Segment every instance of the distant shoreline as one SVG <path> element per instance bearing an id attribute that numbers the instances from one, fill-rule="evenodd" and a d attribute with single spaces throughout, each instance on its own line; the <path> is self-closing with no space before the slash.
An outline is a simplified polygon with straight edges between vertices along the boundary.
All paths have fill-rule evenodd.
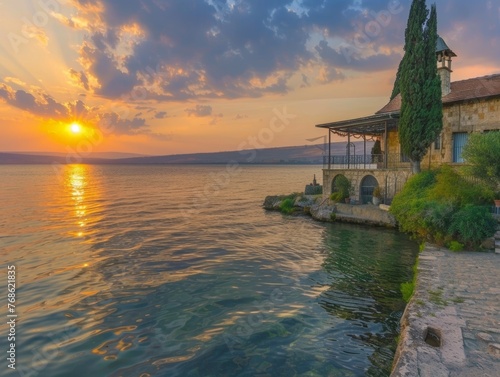
<path id="1" fill-rule="evenodd" d="M 70 150 L 67 154 L 44 152 L 0 152 L 0 165 L 11 164 L 71 164 L 75 163 L 90 164 L 97 164 L 168 165 L 181 165 L 230 164 L 251 165 L 323 165 L 324 156 L 329 152 L 333 154 L 346 154 L 346 142 L 332 143 L 329 149 L 323 144 L 314 144 L 298 146 L 250 149 L 216 152 L 193 153 L 149 156 L 126 156 L 108 157 L 112 155 L 116 156 L 121 153 L 108 152 L 80 153 Z M 354 145 L 362 146 L 364 142 L 355 142 Z M 373 143 L 367 143 L 366 148 L 371 148 Z"/>
<path id="2" fill-rule="evenodd" d="M 54 162 L 0 162 L 0 166 L 15 165 L 50 165 L 54 164 L 69 165 L 77 164 L 88 165 L 126 165 L 130 166 L 139 165 L 151 166 L 152 165 L 158 166 L 162 165 L 175 166 L 181 166 L 226 165 L 229 163 L 248 166 L 273 166 L 271 165 L 280 166 L 322 166 L 322 163 L 306 163 L 308 162 L 294 163 L 290 162 L 286 163 L 273 162 L 251 163 L 234 161 L 220 162 L 210 162 L 204 163 L 200 162 L 184 163 L 179 162 L 175 163 L 161 162 L 153 163 L 155 162 L 136 162 L 138 163 L 130 162 L 100 161 L 96 162 L 92 161 L 70 162 L 52 161 Z"/>

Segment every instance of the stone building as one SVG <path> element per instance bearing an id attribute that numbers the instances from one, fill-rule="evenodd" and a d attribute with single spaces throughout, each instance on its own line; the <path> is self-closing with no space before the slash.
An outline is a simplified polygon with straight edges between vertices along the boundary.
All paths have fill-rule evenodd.
<path id="1" fill-rule="evenodd" d="M 345 176 L 353 183 L 354 191 L 351 197 L 361 203 L 371 202 L 373 190 L 376 186 L 380 187 L 386 203 L 390 202 L 396 193 L 400 191 L 404 184 L 411 174 L 411 169 L 409 161 L 402 152 L 399 141 L 398 126 L 399 113 L 401 106 L 401 97 L 400 94 L 372 116 L 317 125 L 316 127 L 328 129 L 329 143 L 333 133 L 347 138 L 346 153 L 341 155 L 332 155 L 330 147 L 324 161 L 323 178 L 323 196 L 327 196 L 335 190 L 335 180 L 340 174 Z M 442 164 L 463 164 L 461 152 L 471 132 L 500 131 L 500 73 L 493 75 L 451 82 L 451 68 L 452 58 L 457 56 L 446 44 L 442 38 L 438 38 L 436 53 L 438 68 L 442 83 L 443 121 L 443 131 L 430 147 L 421 164 L 422 169 L 436 167 Z M 381 151 L 368 151 L 365 144 L 370 140 L 380 140 Z M 362 139 L 366 148 L 360 152 L 352 148 L 352 139 Z"/>

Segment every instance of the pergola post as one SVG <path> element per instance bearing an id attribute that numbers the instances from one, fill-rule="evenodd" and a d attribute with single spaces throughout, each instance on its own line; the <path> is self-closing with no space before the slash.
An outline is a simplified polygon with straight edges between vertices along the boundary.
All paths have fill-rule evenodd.
<path id="1" fill-rule="evenodd" d="M 328 170 L 331 170 L 331 129 L 328 129 Z"/>
<path id="2" fill-rule="evenodd" d="M 364 168 L 366 171 L 366 136 L 367 135 L 363 134 L 364 148 L 364 155 L 363 159 L 364 163 Z"/>
<path id="3" fill-rule="evenodd" d="M 384 161 L 384 168 L 387 169 L 388 167 L 388 132 L 387 121 L 385 121 L 384 124 L 384 152 L 385 156 Z"/>
<path id="4" fill-rule="evenodd" d="M 347 151 L 348 165 L 347 169 L 350 169 L 350 145 L 351 145 L 350 141 L 351 135 L 349 131 L 348 134 L 348 138 Z"/>

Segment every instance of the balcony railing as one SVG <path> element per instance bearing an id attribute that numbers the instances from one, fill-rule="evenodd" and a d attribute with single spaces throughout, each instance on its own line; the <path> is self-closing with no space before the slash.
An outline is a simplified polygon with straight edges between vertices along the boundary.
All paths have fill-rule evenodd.
<path id="1" fill-rule="evenodd" d="M 364 170 L 387 169 L 406 169 L 410 167 L 409 160 L 400 154 L 398 153 L 385 155 L 385 154 L 374 155 L 370 154 L 364 155 L 340 155 L 324 156 L 324 169 L 343 169 Z"/>

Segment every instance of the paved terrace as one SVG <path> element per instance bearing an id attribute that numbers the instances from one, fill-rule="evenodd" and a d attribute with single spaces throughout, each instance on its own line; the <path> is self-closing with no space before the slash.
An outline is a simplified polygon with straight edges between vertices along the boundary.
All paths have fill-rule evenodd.
<path id="1" fill-rule="evenodd" d="M 402 320 L 402 332 L 393 372 L 391 377 L 407 376 L 439 377 L 443 376 L 458 377 L 486 376 L 495 377 L 500 375 L 500 249 L 497 253 L 453 252 L 428 245 L 419 256 L 418 279 L 415 293 L 406 310 Z M 497 244 L 500 238 L 500 232 L 497 232 Z"/>

